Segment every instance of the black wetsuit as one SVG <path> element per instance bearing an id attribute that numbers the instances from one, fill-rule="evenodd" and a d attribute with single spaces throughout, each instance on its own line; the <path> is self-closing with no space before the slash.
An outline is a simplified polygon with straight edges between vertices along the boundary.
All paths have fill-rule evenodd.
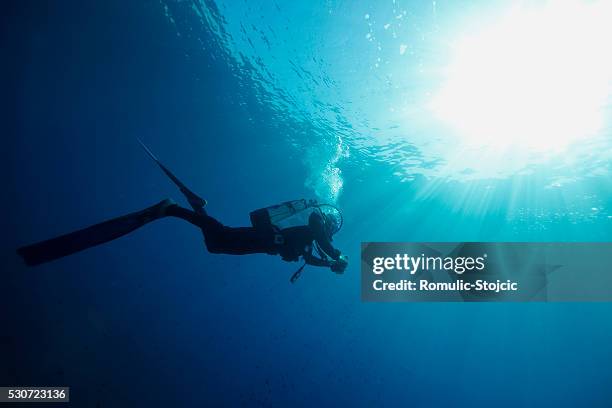
<path id="1" fill-rule="evenodd" d="M 176 205 L 172 205 L 166 209 L 166 215 L 182 218 L 201 228 L 204 235 L 206 245 L 209 252 L 216 253 L 239 255 L 258 253 L 263 253 L 281 256 L 284 261 L 297 261 L 303 256 L 307 263 L 319 266 L 328 266 L 328 263 L 320 263 L 312 254 L 312 245 L 315 241 L 323 251 L 332 259 L 337 261 L 341 252 L 333 247 L 325 230 L 323 218 L 318 212 L 314 212 L 309 216 L 308 225 L 287 228 L 279 230 L 249 227 L 227 227 L 214 218 L 206 214 L 198 214 L 191 210 Z"/>
<path id="2" fill-rule="evenodd" d="M 237 227 L 227 227 L 204 212 L 196 212 L 179 206 L 175 204 L 164 206 L 164 211 L 160 210 L 160 204 L 51 239 L 20 248 L 17 252 L 28 265 L 36 265 L 54 260 L 121 237 L 139 228 L 152 221 L 168 216 L 178 217 L 192 223 L 203 231 L 205 242 L 209 252 L 237 255 L 260 253 L 279 255 L 286 261 L 297 261 L 301 256 L 309 264 L 317 266 L 332 266 L 333 262 L 315 257 L 312 253 L 313 241 L 334 261 L 339 260 L 340 252 L 331 245 L 330 239 L 326 233 L 322 216 L 315 211 L 311 215 L 307 226 L 294 227 L 276 231 L 271 228 Z"/>

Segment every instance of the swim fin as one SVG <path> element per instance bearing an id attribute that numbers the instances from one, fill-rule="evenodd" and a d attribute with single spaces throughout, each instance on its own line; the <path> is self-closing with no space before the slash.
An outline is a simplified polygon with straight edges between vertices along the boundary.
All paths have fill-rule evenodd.
<path id="1" fill-rule="evenodd" d="M 145 209 L 96 224 L 86 228 L 20 248 L 17 251 L 27 265 L 32 266 L 52 261 L 116 239 L 129 233 L 145 225 L 150 222 L 165 216 L 165 212 L 168 207 L 175 204 L 172 200 L 166 199 L 157 204 Z"/>
<path id="2" fill-rule="evenodd" d="M 207 203 L 206 201 L 194 193 L 185 186 L 167 167 L 165 167 L 140 138 L 136 138 L 142 147 L 145 151 L 151 158 L 171 180 L 180 190 L 186 198 L 190 205 L 196 213 L 201 214 L 205 214 L 204 207 Z"/>

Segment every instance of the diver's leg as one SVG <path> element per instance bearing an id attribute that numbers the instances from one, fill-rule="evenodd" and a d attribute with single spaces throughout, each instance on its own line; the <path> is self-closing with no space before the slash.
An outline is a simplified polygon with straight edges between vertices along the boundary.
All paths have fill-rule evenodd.
<path id="1" fill-rule="evenodd" d="M 198 227 L 202 228 L 204 222 L 203 217 L 206 217 L 206 215 L 197 213 L 189 209 L 181 207 L 176 204 L 168 206 L 165 210 L 165 215 L 180 218 L 185 220 Z"/>
<path id="2" fill-rule="evenodd" d="M 166 209 L 174 204 L 171 200 L 165 200 L 146 209 L 113 219 L 67 234 L 18 249 L 18 253 L 28 265 L 36 265 L 54 260 L 113 240 L 125 235 L 137 229 L 154 220 L 164 217 Z"/>
<path id="3" fill-rule="evenodd" d="M 274 243 L 274 235 L 272 231 L 264 231 L 251 227 L 224 227 L 217 231 L 214 235 L 207 232 L 204 228 L 205 240 L 209 252 L 237 255 L 253 254 L 258 253 L 277 254 L 278 252 Z"/>
<path id="4" fill-rule="evenodd" d="M 237 255 L 259 253 L 276 253 L 274 243 L 274 237 L 272 232 L 263 231 L 250 227 L 246 227 L 234 228 L 225 226 L 217 220 L 205 213 L 199 214 L 195 212 L 177 205 L 171 205 L 166 210 L 166 215 L 181 218 L 201 228 L 208 251 L 212 253 L 220 253 Z"/>

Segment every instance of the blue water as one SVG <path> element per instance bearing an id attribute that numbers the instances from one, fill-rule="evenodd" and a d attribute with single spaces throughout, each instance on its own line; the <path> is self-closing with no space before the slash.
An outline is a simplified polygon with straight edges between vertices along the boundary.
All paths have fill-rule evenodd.
<path id="1" fill-rule="evenodd" d="M 471 159 L 460 168 L 446 166 L 448 153 L 427 147 L 439 137 L 431 117 L 414 124 L 420 100 L 439 79 L 427 69 L 446 60 L 443 39 L 473 11 L 492 8 L 502 2 L 399 2 L 390 4 L 328 1 L 299 3 L 186 1 L 22 2 L 6 7 L 1 26 L 7 64 L 1 69 L 7 84 L 3 210 L 0 357 L 0 385 L 69 385 L 74 406 L 509 406 L 611 406 L 612 323 L 608 304 L 367 304 L 360 302 L 359 244 L 363 241 L 605 241 L 612 239 L 612 188 L 609 182 L 608 144 L 560 162 L 559 158 L 521 162 L 521 169 L 480 167 Z M 118 241 L 33 269 L 24 268 L 14 253 L 15 248 L 150 205 L 165 197 L 183 198 L 138 147 L 134 137 L 142 138 L 189 186 L 209 200 L 208 211 L 228 225 L 247 225 L 250 210 L 289 199 L 311 197 L 337 204 L 344 212 L 345 226 L 334 241 L 352 260 L 343 277 L 310 267 L 295 286 L 287 281 L 297 266 L 263 254 L 240 257 L 208 254 L 196 229 L 175 219 L 158 221 Z M 406 116 L 399 119 L 388 111 L 389 99 L 405 101 Z M 412 57 L 398 78 L 397 57 Z"/>

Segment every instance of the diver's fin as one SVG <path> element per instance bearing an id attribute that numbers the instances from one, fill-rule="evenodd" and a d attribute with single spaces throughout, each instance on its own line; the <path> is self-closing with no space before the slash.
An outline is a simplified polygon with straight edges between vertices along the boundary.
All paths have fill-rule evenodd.
<path id="1" fill-rule="evenodd" d="M 203 207 L 208 203 L 203 199 L 194 193 L 185 186 L 169 169 L 165 167 L 140 138 L 137 138 L 138 141 L 147 154 L 150 156 L 161 169 L 171 180 L 178 187 L 189 203 L 195 212 L 201 214 L 205 212 Z"/>
<path id="2" fill-rule="evenodd" d="M 154 220 L 164 217 L 168 207 L 176 204 L 171 200 L 166 199 L 155 205 L 140 211 L 129 214 L 99 223 L 83 229 L 20 248 L 16 251 L 28 266 L 33 266 L 52 261 L 116 239 L 137 229 Z"/>

